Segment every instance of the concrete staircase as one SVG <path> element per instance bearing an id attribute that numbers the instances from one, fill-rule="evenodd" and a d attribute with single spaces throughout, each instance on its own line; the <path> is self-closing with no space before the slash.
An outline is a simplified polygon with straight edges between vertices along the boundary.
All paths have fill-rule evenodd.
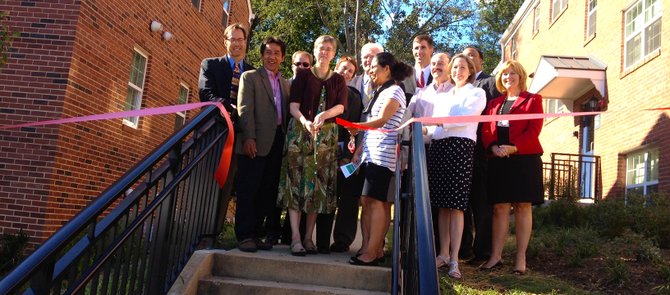
<path id="1" fill-rule="evenodd" d="M 290 255 L 288 246 L 275 246 L 274 250 L 247 253 L 236 250 L 202 250 L 195 253 L 170 290 L 168 294 L 243 294 L 247 295 L 260 294 L 297 294 L 391 294 L 391 269 L 387 267 L 366 267 L 349 265 L 348 261 L 353 252 L 312 255 L 297 257 Z"/>

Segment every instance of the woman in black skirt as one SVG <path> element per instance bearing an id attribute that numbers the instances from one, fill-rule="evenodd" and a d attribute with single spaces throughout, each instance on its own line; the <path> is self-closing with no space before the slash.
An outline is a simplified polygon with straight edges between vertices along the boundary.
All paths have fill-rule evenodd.
<path id="1" fill-rule="evenodd" d="M 464 211 L 468 206 L 472 180 L 474 149 L 476 141 L 477 122 L 473 123 L 456 123 L 435 125 L 426 127 L 426 134 L 432 139 L 431 144 L 427 152 L 427 169 L 431 204 L 434 208 L 438 208 L 438 228 L 440 243 L 440 247 L 436 262 L 437 268 L 448 267 L 448 275 L 453 278 L 462 278 L 458 265 L 460 247 L 464 224 Z M 469 116 L 481 114 L 486 104 L 486 98 L 484 90 L 473 86 L 476 74 L 474 64 L 471 59 L 462 54 L 458 54 L 453 57 L 447 68 L 450 72 L 449 82 L 455 86 L 446 92 L 437 93 L 433 99 L 433 117 Z M 434 66 L 430 71 L 434 72 L 442 69 Z M 435 87 L 432 83 L 429 87 Z"/>
<path id="2" fill-rule="evenodd" d="M 482 131 L 482 141 L 490 157 L 488 163 L 488 182 L 489 200 L 493 205 L 493 219 L 492 250 L 490 259 L 479 268 L 484 271 L 495 269 L 502 266 L 502 252 L 509 225 L 510 208 L 514 206 L 516 245 L 517 251 L 515 259 L 513 273 L 521 276 L 526 270 L 526 251 L 529 243 L 532 227 L 532 205 L 544 203 L 544 195 L 541 156 L 543 152 L 539 139 L 543 123 L 542 119 L 531 120 L 503 120 L 484 123 Z M 516 61 L 510 59 L 496 76 L 496 85 L 503 95 L 489 102 L 485 111 L 486 115 L 543 113 L 542 96 L 527 92 L 526 80 L 527 74 L 522 65 Z"/>

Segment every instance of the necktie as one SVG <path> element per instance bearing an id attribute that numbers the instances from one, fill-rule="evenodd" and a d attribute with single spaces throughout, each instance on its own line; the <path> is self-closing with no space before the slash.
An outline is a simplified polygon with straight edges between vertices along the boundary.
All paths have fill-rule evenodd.
<path id="1" fill-rule="evenodd" d="M 231 87 L 230 96 L 228 100 L 229 105 L 230 104 L 237 105 L 237 94 L 239 86 L 239 79 L 241 75 L 240 70 L 239 63 L 235 63 L 235 64 L 231 81 Z"/>
<path id="2" fill-rule="evenodd" d="M 419 75 L 420 75 L 419 82 L 418 80 L 417 86 L 418 88 L 422 88 L 425 87 L 425 84 L 423 72 L 422 70 Z"/>
<path id="3" fill-rule="evenodd" d="M 371 80 L 368 78 L 366 82 L 365 91 L 366 98 L 369 100 L 370 99 L 374 96 L 374 88 L 373 88 Z"/>

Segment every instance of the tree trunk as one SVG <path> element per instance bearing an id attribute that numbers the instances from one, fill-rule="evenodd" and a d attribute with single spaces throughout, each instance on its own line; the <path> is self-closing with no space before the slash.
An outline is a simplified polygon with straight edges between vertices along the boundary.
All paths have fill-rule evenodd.
<path id="1" fill-rule="evenodd" d="M 359 28 L 360 3 L 361 0 L 356 0 L 355 20 L 354 21 L 354 48 L 353 50 L 355 58 L 359 65 L 360 64 L 361 64 L 360 56 L 359 55 L 360 49 L 358 44 L 359 38 L 358 28 Z"/>

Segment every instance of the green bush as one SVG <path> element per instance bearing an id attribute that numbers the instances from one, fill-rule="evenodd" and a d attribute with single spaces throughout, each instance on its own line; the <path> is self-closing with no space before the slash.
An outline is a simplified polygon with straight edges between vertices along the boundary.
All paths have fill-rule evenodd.
<path id="1" fill-rule="evenodd" d="M 628 274 L 628 270 L 623 260 L 617 257 L 610 256 L 606 258 L 606 268 L 607 280 L 608 284 L 619 286 L 623 285 L 627 282 L 629 278 Z"/>
<path id="2" fill-rule="evenodd" d="M 534 227 L 556 226 L 557 227 L 581 227 L 586 225 L 588 221 L 586 214 L 586 211 L 575 202 L 565 198 L 563 198 L 552 202 L 552 203 L 546 207 L 542 208 L 536 208 L 533 213 L 533 217 Z"/>
<path id="3" fill-rule="evenodd" d="M 22 231 L 20 231 L 16 234 L 3 234 L 0 240 L 0 274 L 4 274 L 12 269 L 21 261 L 23 257 L 23 253 L 27 245 L 28 241 L 28 236 Z"/>

